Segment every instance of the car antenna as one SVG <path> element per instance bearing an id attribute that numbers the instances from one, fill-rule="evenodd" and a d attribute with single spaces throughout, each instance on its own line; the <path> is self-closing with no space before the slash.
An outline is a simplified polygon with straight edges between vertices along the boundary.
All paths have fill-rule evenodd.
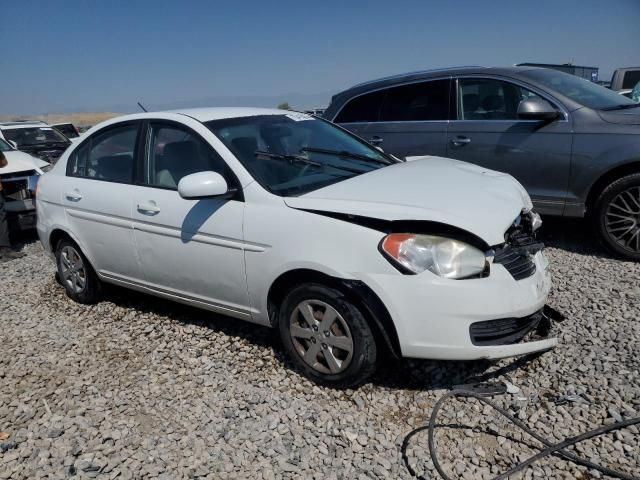
<path id="1" fill-rule="evenodd" d="M 137 102 L 137 104 L 144 112 L 148 112 L 146 108 L 139 102 Z"/>

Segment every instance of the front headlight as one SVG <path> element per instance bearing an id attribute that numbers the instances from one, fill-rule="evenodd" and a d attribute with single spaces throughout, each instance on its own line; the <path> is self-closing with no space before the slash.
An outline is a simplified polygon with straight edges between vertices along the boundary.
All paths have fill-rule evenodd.
<path id="1" fill-rule="evenodd" d="M 406 234 L 394 233 L 386 236 L 380 244 L 382 252 L 394 262 L 400 265 L 410 272 L 416 274 L 421 273 L 428 270 L 442 277 L 453 279 L 460 279 L 470 277 L 482 273 L 486 266 L 485 254 L 480 250 L 470 245 L 460 241 L 444 237 L 419 234 Z"/>
<path id="2" fill-rule="evenodd" d="M 48 164 L 39 168 L 45 173 L 52 169 L 53 168 L 53 164 Z"/>

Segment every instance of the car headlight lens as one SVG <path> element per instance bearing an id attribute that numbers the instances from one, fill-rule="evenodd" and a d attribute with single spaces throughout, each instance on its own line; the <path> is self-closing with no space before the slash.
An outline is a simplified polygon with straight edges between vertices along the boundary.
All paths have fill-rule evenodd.
<path id="1" fill-rule="evenodd" d="M 444 237 L 419 234 L 406 234 L 394 233 L 386 236 L 381 243 L 381 251 L 395 262 L 411 272 L 417 274 L 428 270 L 444 278 L 459 279 L 470 277 L 482 273 L 486 266 L 485 254 L 480 250 L 470 245 L 460 241 Z"/>

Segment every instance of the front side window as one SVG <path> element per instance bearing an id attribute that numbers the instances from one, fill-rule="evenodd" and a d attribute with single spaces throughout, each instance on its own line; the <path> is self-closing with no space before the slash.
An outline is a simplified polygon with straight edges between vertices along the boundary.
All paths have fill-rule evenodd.
<path id="1" fill-rule="evenodd" d="M 69 160 L 69 175 L 78 176 L 99 180 L 126 183 L 133 183 L 135 160 L 135 152 L 138 129 L 137 124 L 108 128 L 107 131 L 99 132 L 77 149 L 71 156 Z"/>
<path id="2" fill-rule="evenodd" d="M 254 178 L 269 191 L 279 196 L 300 195 L 397 162 L 373 147 L 326 121 L 302 113 L 292 112 L 288 114 L 261 115 L 210 121 L 205 124 L 239 160 Z"/>
<path id="3" fill-rule="evenodd" d="M 50 144 L 68 144 L 69 140 L 52 127 L 27 127 L 25 128 L 14 128 L 2 130 L 6 139 L 15 142 L 19 148 Z"/>
<path id="4" fill-rule="evenodd" d="M 386 91 L 378 91 L 358 96 L 350 100 L 341 110 L 334 120 L 335 123 L 358 123 L 377 122 L 379 119 L 380 112 Z"/>
<path id="5" fill-rule="evenodd" d="M 521 75 L 530 79 L 540 84 L 549 89 L 557 92 L 586 107 L 601 110 L 612 110 L 622 108 L 633 108 L 638 106 L 635 102 L 606 88 L 584 79 L 571 75 L 548 69 L 533 69 L 522 72 Z"/>
<path id="6" fill-rule="evenodd" d="M 449 87 L 450 81 L 446 79 L 405 85 L 388 89 L 383 104 L 379 121 L 424 121 L 447 120 L 449 113 Z"/>
<path id="7" fill-rule="evenodd" d="M 491 79 L 460 79 L 458 83 L 458 119 L 463 120 L 518 120 L 517 110 L 520 102 L 529 98 L 539 97 L 536 93 L 512 83 Z"/>
<path id="8" fill-rule="evenodd" d="M 194 173 L 205 171 L 214 171 L 220 173 L 230 184 L 232 176 L 228 167 L 224 161 L 213 149 L 210 145 L 194 134 L 184 128 L 167 124 L 158 123 L 151 125 L 148 137 L 147 156 L 145 164 L 145 183 L 150 186 L 173 189 L 177 189 L 178 182 L 185 176 Z"/>

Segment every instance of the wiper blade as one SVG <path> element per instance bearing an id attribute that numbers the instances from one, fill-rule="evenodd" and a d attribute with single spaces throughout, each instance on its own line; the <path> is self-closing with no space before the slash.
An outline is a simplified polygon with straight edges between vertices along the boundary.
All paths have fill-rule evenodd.
<path id="1" fill-rule="evenodd" d="M 303 156 L 290 154 L 277 154 L 275 153 L 258 150 L 254 152 L 256 156 L 265 156 L 269 158 L 278 159 L 287 161 L 292 162 L 298 162 L 306 164 L 323 168 L 328 167 L 333 168 L 352 173 L 360 174 L 363 173 L 361 170 L 353 169 L 346 167 L 332 164 L 328 164 L 311 160 Z"/>
<path id="2" fill-rule="evenodd" d="M 284 160 L 292 162 L 298 162 L 320 167 L 324 164 L 317 162 L 313 161 L 302 156 L 289 154 L 278 154 L 265 151 L 257 150 L 253 153 L 257 156 L 264 156 L 269 158 L 276 159 Z"/>
<path id="3" fill-rule="evenodd" d="M 350 158 L 369 162 L 378 164 L 389 165 L 392 163 L 387 161 L 386 161 L 369 157 L 368 156 L 346 151 L 338 150 L 334 150 L 321 148 L 311 147 L 305 147 L 300 150 L 304 152 L 318 153 Z"/>

